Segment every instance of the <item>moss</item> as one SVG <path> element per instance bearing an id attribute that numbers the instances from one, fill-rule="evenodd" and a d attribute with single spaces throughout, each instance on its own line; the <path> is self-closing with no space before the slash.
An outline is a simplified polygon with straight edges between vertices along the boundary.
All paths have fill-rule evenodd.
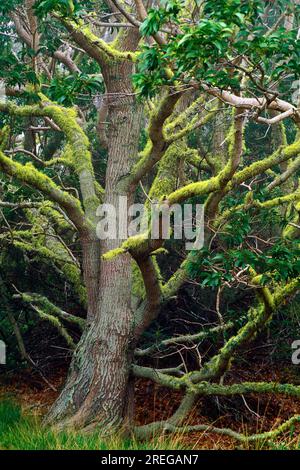
<path id="1" fill-rule="evenodd" d="M 270 208 L 283 205 L 283 204 L 290 203 L 299 199 L 300 197 L 300 190 L 295 192 L 287 195 L 274 198 L 268 201 L 265 201 L 260 203 L 259 201 L 254 201 L 255 206 L 263 208 Z"/>
<path id="2" fill-rule="evenodd" d="M 283 238 L 288 239 L 293 239 L 298 232 L 299 234 L 299 229 L 293 226 L 289 225 L 284 229 L 283 234 Z"/>
<path id="3" fill-rule="evenodd" d="M 110 62 L 115 62 L 127 60 L 136 61 L 137 57 L 137 53 L 129 52 L 123 52 L 118 49 L 120 39 L 119 41 L 118 37 L 111 45 L 107 43 L 92 32 L 90 28 L 83 20 L 77 19 L 76 22 L 68 19 L 62 18 L 61 20 L 67 27 L 70 26 L 72 30 L 81 34 L 82 34 L 92 47 L 97 48 L 100 57 L 102 61 L 109 63 Z"/>
<path id="4" fill-rule="evenodd" d="M 144 234 L 139 234 L 131 237 L 124 241 L 120 247 L 110 250 L 102 255 L 102 259 L 106 260 L 110 260 L 119 255 L 129 252 L 133 254 L 137 254 L 138 252 L 142 252 L 149 247 L 149 240 L 148 233 L 142 233 Z"/>
<path id="5" fill-rule="evenodd" d="M 100 202 L 98 197 L 95 195 L 87 197 L 84 200 L 84 207 L 87 214 L 96 214 Z"/>
<path id="6" fill-rule="evenodd" d="M 89 140 L 77 121 L 77 113 L 75 109 L 63 108 L 48 102 L 46 97 L 40 95 L 43 100 L 47 104 L 45 109 L 47 113 L 62 130 L 67 138 L 67 144 L 64 149 L 61 159 L 73 168 L 79 179 L 85 212 L 92 222 L 96 224 L 96 210 L 99 205 L 100 200 L 96 192 L 95 179 Z M 99 182 L 97 186 L 98 193 L 101 191 Z"/>
<path id="7" fill-rule="evenodd" d="M 238 172 L 233 176 L 232 181 L 229 185 L 228 189 L 230 189 L 235 185 L 245 181 L 250 178 L 263 173 L 270 168 L 275 165 L 282 162 L 287 160 L 300 153 L 300 140 L 298 140 L 292 144 L 285 147 L 281 147 L 274 152 L 271 156 L 267 157 L 260 161 L 255 162 L 244 169 Z"/>
<path id="8" fill-rule="evenodd" d="M 300 231 L 299 227 L 300 213 L 300 202 L 297 202 L 293 208 L 295 209 L 295 214 L 293 218 L 292 222 L 294 225 L 288 224 L 283 231 L 283 238 L 287 239 L 291 239 L 295 238 L 299 235 Z M 299 193 L 297 193 L 298 195 L 298 199 L 299 197 Z"/>
<path id="9" fill-rule="evenodd" d="M 181 127 L 185 127 L 187 122 L 189 122 L 190 118 L 191 115 L 196 112 L 199 120 L 198 112 L 199 112 L 198 108 L 199 108 L 205 104 L 205 98 L 202 94 L 200 97 L 193 101 L 191 105 L 177 116 L 173 119 L 169 118 L 168 122 L 165 124 L 164 128 L 164 132 L 167 138 L 176 128 Z"/>
<path id="10" fill-rule="evenodd" d="M 105 192 L 104 190 L 98 181 L 95 180 L 94 187 L 95 185 L 95 191 L 98 198 L 100 202 L 101 202 L 104 196 Z"/>
<path id="11" fill-rule="evenodd" d="M 205 116 L 201 119 L 198 114 L 192 118 L 190 120 L 183 129 L 173 134 L 169 134 L 169 132 L 164 132 L 166 139 L 167 142 L 172 142 L 172 141 L 180 139 L 191 133 L 194 129 L 203 126 L 209 122 L 213 117 L 214 116 L 217 109 L 216 107 L 212 109 L 212 110 L 205 114 Z M 188 113 L 186 117 L 188 118 Z"/>
<path id="12" fill-rule="evenodd" d="M 52 197 L 59 202 L 63 202 L 64 204 L 73 206 L 83 214 L 80 202 L 76 199 L 66 192 L 61 190 L 48 176 L 37 170 L 31 162 L 24 165 L 10 159 L 0 152 L 0 166 L 4 171 L 20 180 L 33 186 Z"/>
<path id="13" fill-rule="evenodd" d="M 200 156 L 198 151 L 195 149 L 191 149 L 190 147 L 189 151 L 190 150 L 189 154 L 186 158 L 186 161 L 196 168 L 197 170 L 201 168 L 202 169 L 206 169 L 204 170 L 208 171 L 212 168 L 208 164 L 205 157 L 205 161 L 203 161 L 204 159 Z"/>
<path id="14" fill-rule="evenodd" d="M 64 327 L 60 321 L 56 316 L 60 310 L 44 297 L 37 294 L 32 294 L 22 293 L 21 296 L 23 301 L 29 303 L 34 309 L 34 310 L 39 316 L 42 320 L 46 320 L 54 326 L 64 338 L 71 349 L 75 349 L 75 344 L 72 338 Z"/>
<path id="15" fill-rule="evenodd" d="M 48 219 L 45 217 L 50 209 L 50 214 L 60 226 L 65 228 L 64 219 L 59 218 L 60 215 L 50 207 L 46 207 L 46 214 L 44 215 L 38 211 L 26 211 L 26 215 L 28 219 L 32 224 L 32 229 L 25 231 L 15 231 L 13 234 L 13 241 L 14 245 L 24 251 L 28 251 L 34 253 L 40 257 L 56 264 L 62 272 L 67 280 L 73 287 L 83 305 L 87 306 L 87 298 L 86 289 L 83 283 L 80 269 L 75 263 L 66 247 L 61 242 L 57 240 L 55 231 L 49 225 Z M 67 229 L 71 226 L 67 224 Z"/>
<path id="16" fill-rule="evenodd" d="M 61 323 L 57 318 L 50 314 L 43 311 L 41 308 L 35 307 L 35 310 L 38 314 L 42 320 L 45 320 L 52 324 L 59 332 L 61 335 L 66 341 L 66 342 L 71 349 L 75 349 L 75 344 L 72 338 L 68 333 Z"/>
<path id="17" fill-rule="evenodd" d="M 73 228 L 72 227 L 71 223 L 67 221 L 65 217 L 57 210 L 55 208 L 53 204 L 52 205 L 50 201 L 41 206 L 40 211 L 40 213 L 46 216 L 53 221 L 58 228 L 58 229 L 63 230 L 67 230 L 71 228 Z"/>
<path id="18" fill-rule="evenodd" d="M 233 110 L 233 119 L 226 137 L 226 141 L 228 142 L 228 154 L 231 159 L 234 153 L 235 136 L 235 132 L 234 111 L 236 110 Z"/>
<path id="19" fill-rule="evenodd" d="M 200 372 L 192 372 L 191 375 L 193 382 L 202 380 L 206 380 L 216 378 L 222 376 L 229 367 L 234 356 L 243 345 L 248 343 L 255 338 L 258 333 L 266 326 L 271 319 L 274 312 L 283 302 L 299 288 L 300 282 L 300 278 L 297 278 L 281 288 L 277 288 L 273 295 L 268 288 L 258 289 L 258 301 L 257 305 L 250 308 L 248 312 L 248 320 L 246 324 L 240 328 L 236 335 L 230 338 L 221 349 L 218 354 L 208 361 Z"/>
<path id="20" fill-rule="evenodd" d="M 62 156 L 60 157 L 56 157 L 44 162 L 44 166 L 47 167 L 49 167 L 57 165 L 65 165 L 63 166 L 72 168 L 72 163 L 69 159 L 63 158 Z"/>
<path id="21" fill-rule="evenodd" d="M 149 198 L 152 200 L 160 200 L 164 195 L 169 193 L 175 190 L 177 182 L 178 176 L 178 170 L 179 160 L 184 157 L 184 152 L 187 148 L 186 142 L 179 141 L 169 146 L 159 163 L 157 174 L 152 184 L 149 194 Z M 146 204 L 149 205 L 149 200 Z"/>
<path id="22" fill-rule="evenodd" d="M 228 143 L 228 161 L 224 168 L 219 173 L 218 177 L 220 181 L 220 185 L 223 189 L 225 186 L 232 177 L 236 169 L 236 167 L 240 162 L 241 155 L 239 155 L 240 151 L 236 146 L 237 138 L 238 140 L 240 131 L 242 135 L 242 148 L 245 149 L 244 136 L 244 128 L 243 124 L 241 129 L 238 121 L 237 123 L 236 119 L 240 119 L 238 114 L 239 110 L 233 108 L 232 113 L 232 122 L 225 139 Z M 236 160 L 238 156 L 239 160 L 237 162 Z"/>
<path id="23" fill-rule="evenodd" d="M 170 253 L 168 251 L 166 248 L 160 247 L 162 248 L 159 248 L 151 253 L 151 256 L 165 255 Z"/>
<path id="24" fill-rule="evenodd" d="M 139 234 L 131 237 L 126 240 L 122 245 L 123 249 L 127 250 L 128 251 L 132 250 L 139 249 L 141 245 L 142 245 L 146 242 L 148 242 L 148 234 L 146 233 L 142 233 L 144 234 Z"/>
<path id="25" fill-rule="evenodd" d="M 220 179 L 218 175 L 209 179 L 205 181 L 197 182 L 189 184 L 184 187 L 177 190 L 167 196 L 166 197 L 170 205 L 182 202 L 187 199 L 196 196 L 204 195 L 216 190 L 220 189 Z"/>
<path id="26" fill-rule="evenodd" d="M 279 124 L 280 140 L 282 145 L 286 146 L 288 145 L 286 131 L 285 127 L 284 122 L 281 121 Z"/>
<path id="27" fill-rule="evenodd" d="M 145 287 L 142 275 L 140 270 L 136 262 L 133 259 L 132 264 L 132 293 L 136 298 L 140 299 L 144 299 L 146 294 L 145 289 Z"/>
<path id="28" fill-rule="evenodd" d="M 8 144 L 10 132 L 10 130 L 9 126 L 4 126 L 0 131 L 0 151 L 4 151 Z"/>
<path id="29" fill-rule="evenodd" d="M 14 103 L 10 101 L 5 101 L 7 102 L 0 102 L 0 111 L 5 112 L 9 112 L 10 115 L 25 117 L 32 115 L 41 116 L 43 116 L 43 110 L 41 106 L 39 105 L 25 105 L 21 107 L 18 106 Z"/>
<path id="30" fill-rule="evenodd" d="M 280 288 L 280 287 L 277 288 L 275 293 L 274 294 L 274 300 L 276 307 L 280 306 L 280 304 L 286 300 L 289 296 L 293 294 L 299 289 L 300 285 L 300 277 L 297 277 L 290 282 L 284 286 Z"/>
<path id="31" fill-rule="evenodd" d="M 240 394 L 251 393 L 267 393 L 288 395 L 298 397 L 300 397 L 300 386 L 296 386 L 291 384 L 280 384 L 276 382 L 245 382 L 240 384 L 226 385 L 216 384 L 212 384 L 208 382 L 201 382 L 194 388 L 202 395 L 211 395 L 228 396 Z"/>
<path id="32" fill-rule="evenodd" d="M 47 116 L 53 119 L 65 133 L 68 141 L 68 145 L 66 149 L 68 162 L 72 157 L 72 164 L 80 179 L 84 171 L 85 185 L 84 189 L 90 194 L 95 182 L 88 138 L 78 124 L 76 120 L 77 115 L 75 109 L 65 109 L 51 103 L 47 99 L 44 95 L 40 94 L 40 98 L 46 101 L 37 105 L 19 107 L 10 102 L 6 103 L 0 103 L 0 110 L 7 111 L 13 115 L 24 116 L 32 115 L 39 116 Z M 79 230 L 89 230 L 92 228 L 89 220 L 86 220 L 82 210 L 80 201 L 63 190 L 41 171 L 37 170 L 31 162 L 23 165 L 7 157 L 1 151 L 0 156 L 0 166 L 3 171 L 19 179 L 21 182 L 29 184 L 45 193 L 51 200 L 56 202 L 66 209 L 72 220 Z M 95 205 L 94 203 L 89 215 L 95 218 Z"/>
<path id="33" fill-rule="evenodd" d="M 199 128 L 199 116 L 195 115 L 190 121 L 184 128 L 180 130 L 173 134 L 168 134 L 164 131 L 164 135 L 167 142 L 172 142 L 174 141 L 182 138 L 194 130 L 194 128 L 198 125 Z M 206 122 L 209 120 L 209 115 L 205 116 L 207 117 Z"/>
<path id="34" fill-rule="evenodd" d="M 45 297 L 39 294 L 33 293 L 22 293 L 21 296 L 23 301 L 35 304 L 40 305 L 44 312 L 53 315 L 60 317 L 65 320 L 72 323 L 77 324 L 82 330 L 86 324 L 84 319 L 67 313 L 62 311 L 61 309 L 56 306 Z"/>
<path id="35" fill-rule="evenodd" d="M 59 157 L 52 158 L 52 159 L 45 162 L 45 166 L 50 166 L 61 163 L 65 164 L 67 166 L 71 167 L 73 166 L 73 162 L 72 160 L 73 156 L 73 152 L 72 147 L 69 143 L 67 143 L 64 148 Z"/>
<path id="36" fill-rule="evenodd" d="M 152 139 L 148 139 L 146 144 L 143 150 L 140 152 L 138 161 L 137 162 L 134 166 L 131 172 L 131 173 L 135 175 L 140 173 L 140 172 L 144 167 L 144 166 L 149 159 L 153 150 L 153 144 L 151 140 Z"/>
<path id="37" fill-rule="evenodd" d="M 271 316 L 273 311 L 271 309 L 267 308 L 265 302 L 259 300 L 258 305 L 250 308 L 248 314 L 248 322 L 239 330 L 237 334 L 229 339 L 221 349 L 218 354 L 214 356 L 211 360 L 207 362 L 203 368 L 199 373 L 203 379 L 208 378 L 220 377 L 227 371 L 231 364 L 232 359 L 239 348 L 243 345 L 254 339 L 257 334 L 263 326 L 267 323 Z M 193 373 L 193 377 L 198 377 L 198 372 Z"/>
<path id="38" fill-rule="evenodd" d="M 64 150 L 62 157 L 68 162 L 69 160 L 78 175 L 84 169 L 88 169 L 93 173 L 92 159 L 91 154 L 89 149 L 90 145 L 88 138 L 77 122 L 77 113 L 75 109 L 71 108 L 63 108 L 50 102 L 48 98 L 41 94 L 40 95 L 41 97 L 46 104 L 45 111 L 46 115 L 54 120 L 54 121 L 61 129 L 65 133 L 68 143 Z"/>
<path id="39" fill-rule="evenodd" d="M 289 158 L 294 156 L 300 153 L 300 140 L 296 140 L 295 142 L 289 145 L 283 149 L 283 153 Z"/>
<path id="40" fill-rule="evenodd" d="M 258 295 L 259 294 L 263 297 L 264 301 L 272 311 L 274 311 L 276 306 L 274 297 L 271 293 L 269 289 L 265 287 L 262 288 L 262 289 L 258 291 Z"/>
<path id="41" fill-rule="evenodd" d="M 82 305 L 86 307 L 87 305 L 87 296 L 86 289 L 83 282 L 80 269 L 76 266 L 72 260 L 67 261 L 65 257 L 60 256 L 53 251 L 44 246 L 41 246 L 35 242 L 27 242 L 23 240 L 14 239 L 13 242 L 14 246 L 15 246 L 23 251 L 27 251 L 35 254 L 43 259 L 53 262 L 58 265 L 65 277 L 66 281 L 70 283 L 77 295 Z M 28 234 L 28 238 L 30 238 L 30 234 Z M 24 237 L 24 234 L 21 235 Z"/>
<path id="42" fill-rule="evenodd" d="M 102 255 L 102 259 L 107 261 L 111 260 L 116 257 L 120 255 L 125 253 L 126 251 L 126 250 L 123 246 L 109 251 Z"/>
<path id="43" fill-rule="evenodd" d="M 39 105 L 25 106 L 20 107 L 11 102 L 5 103 L 0 103 L 0 110 L 7 111 L 12 115 L 25 116 L 46 116 L 52 119 L 56 123 L 66 136 L 67 143 L 60 157 L 51 160 L 46 163 L 47 166 L 60 162 L 62 162 L 68 166 L 73 168 L 79 179 L 84 205 L 87 192 L 90 197 L 92 188 L 94 191 L 94 197 L 97 198 L 95 190 L 95 177 L 93 167 L 89 140 L 77 121 L 77 111 L 73 108 L 64 108 L 52 102 L 43 94 L 39 93 L 40 102 Z M 84 207 L 91 221 L 95 222 L 95 209 L 99 204 L 100 201 L 98 197 L 97 203 L 93 203 L 92 207 L 89 203 Z M 36 170 L 34 175 L 43 174 Z M 23 170 L 23 176 L 26 176 Z M 97 193 L 99 193 L 99 184 L 98 189 Z"/>
<path id="44" fill-rule="evenodd" d="M 259 209 L 268 209 L 281 206 L 284 204 L 288 204 L 299 199 L 300 199 L 300 191 L 298 190 L 292 193 L 282 196 L 277 197 L 272 199 L 261 202 L 253 199 L 253 194 L 251 191 L 246 194 L 244 202 L 231 208 L 224 211 L 217 217 L 213 223 L 215 227 L 219 226 L 225 221 L 233 214 L 237 211 L 246 210 L 250 209 L 251 207 L 255 207 Z M 288 238 L 294 233 L 294 230 L 290 230 L 291 226 L 288 226 L 284 232 L 284 237 Z"/>
<path id="45" fill-rule="evenodd" d="M 163 298 L 167 300 L 171 297 L 176 294 L 179 288 L 188 278 L 187 268 L 189 260 L 192 255 L 190 253 L 187 258 L 182 263 L 180 267 L 170 278 L 163 286 L 162 289 Z"/>
<path id="46" fill-rule="evenodd" d="M 35 245 L 33 242 L 27 242 L 23 240 L 15 239 L 13 241 L 13 245 L 23 251 L 26 251 L 34 253 L 40 257 L 60 264 L 62 263 L 66 263 L 66 260 L 57 255 L 51 250 L 44 246 Z M 71 261 L 68 263 L 72 263 Z"/>
<path id="47" fill-rule="evenodd" d="M 73 264 L 67 263 L 66 263 L 62 266 L 62 270 L 67 280 L 70 282 L 78 296 L 82 304 L 86 307 L 87 305 L 87 294 L 86 289 L 83 283 L 81 272 L 79 268 Z"/>

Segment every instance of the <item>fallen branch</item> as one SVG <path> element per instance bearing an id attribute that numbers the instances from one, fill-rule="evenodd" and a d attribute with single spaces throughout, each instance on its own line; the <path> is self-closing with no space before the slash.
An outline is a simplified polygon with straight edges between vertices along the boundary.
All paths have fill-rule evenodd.
<path id="1" fill-rule="evenodd" d="M 228 428 L 219 428 L 212 425 L 195 425 L 180 427 L 174 426 L 166 421 L 162 421 L 154 423 L 151 423 L 151 436 L 157 433 L 166 432 L 178 433 L 180 434 L 194 432 L 213 433 L 230 437 L 242 443 L 264 441 L 267 443 L 292 428 L 295 424 L 300 422 L 300 415 L 295 415 L 273 430 L 267 431 L 262 433 L 254 434 L 248 436 Z M 145 425 L 135 429 L 135 434 L 140 438 L 146 438 L 149 434 L 147 427 L 150 431 L 150 425 Z"/>

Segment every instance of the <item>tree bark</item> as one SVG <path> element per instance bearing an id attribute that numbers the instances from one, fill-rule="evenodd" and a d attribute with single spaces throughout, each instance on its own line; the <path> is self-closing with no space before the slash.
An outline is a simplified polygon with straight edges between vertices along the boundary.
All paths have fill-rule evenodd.
<path id="1" fill-rule="evenodd" d="M 131 343 L 133 324 L 133 313 L 131 307 L 131 256 L 127 254 L 100 263 L 100 255 L 119 246 L 123 242 L 119 235 L 113 240 L 98 241 L 100 247 L 99 254 L 95 241 L 83 241 L 84 263 L 84 270 L 88 296 L 88 325 L 75 351 L 66 384 L 47 417 L 47 422 L 78 428 L 89 428 L 101 423 L 101 429 L 107 429 L 123 424 L 126 413 L 133 408 L 128 402 L 129 390 L 129 375 L 132 357 Z M 132 63 L 124 61 L 103 68 L 107 90 L 109 127 L 108 132 L 109 144 L 104 203 L 113 205 L 118 210 L 119 196 L 127 196 L 129 205 L 133 199 L 133 194 L 122 184 L 134 163 L 138 148 L 141 117 L 141 106 L 136 103 L 131 84 Z M 99 256 L 99 275 L 96 289 L 97 267 L 94 256 Z"/>

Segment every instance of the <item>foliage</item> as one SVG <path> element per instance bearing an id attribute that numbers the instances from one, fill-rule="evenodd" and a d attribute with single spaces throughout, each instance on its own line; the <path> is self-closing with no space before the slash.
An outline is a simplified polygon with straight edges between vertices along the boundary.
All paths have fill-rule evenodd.
<path id="1" fill-rule="evenodd" d="M 82 73 L 80 74 L 72 75 L 72 74 L 65 77 L 56 77 L 51 80 L 49 88 L 47 93 L 51 100 L 55 101 L 65 106 L 72 106 L 77 99 L 80 93 L 86 93 L 90 94 L 97 91 L 102 92 L 103 90 L 103 83 L 101 77 L 97 76 L 91 76 L 87 74 Z"/>
<path id="2" fill-rule="evenodd" d="M 161 2 L 162 7 L 154 9 L 155 8 L 150 8 L 147 13 L 147 18 L 140 27 L 140 31 L 143 36 L 150 36 L 158 32 L 165 23 L 171 20 L 178 22 L 177 16 L 180 11 L 180 3 L 182 4 L 184 3 L 176 0 L 165 0 Z"/>
<path id="3" fill-rule="evenodd" d="M 62 14 L 66 16 L 72 16 L 75 11 L 78 11 L 79 3 L 78 1 L 68 0 L 38 0 L 35 4 L 35 11 L 37 15 L 41 17 L 48 13 L 52 11 L 57 11 Z"/>
<path id="4" fill-rule="evenodd" d="M 267 35 L 263 34 L 264 27 L 259 20 L 263 7 L 263 2 L 258 0 L 254 2 L 220 0 L 219 2 L 205 1 L 204 16 L 192 26 L 183 23 L 179 33 L 169 32 L 167 44 L 159 45 L 145 46 L 139 57 L 138 72 L 133 79 L 138 90 L 144 95 L 150 95 L 162 85 L 173 84 L 179 80 L 186 84 L 193 80 L 202 81 L 209 85 L 223 88 L 230 87 L 236 90 L 240 89 L 239 72 L 241 68 L 238 57 L 247 57 L 246 71 L 253 79 L 253 84 L 256 89 L 259 85 L 253 77 L 256 73 L 261 74 L 259 89 L 269 88 L 271 83 L 286 74 L 292 74 L 296 79 L 299 74 L 300 45 L 296 38 L 297 30 L 288 31 L 284 28 L 279 28 Z M 180 22 L 180 18 L 184 15 L 184 10 L 179 3 L 166 2 L 166 9 L 152 9 L 140 29 L 142 33 L 146 37 L 159 31 L 166 21 L 175 20 L 175 24 Z M 168 68 L 173 69 L 171 78 L 167 72 Z"/>

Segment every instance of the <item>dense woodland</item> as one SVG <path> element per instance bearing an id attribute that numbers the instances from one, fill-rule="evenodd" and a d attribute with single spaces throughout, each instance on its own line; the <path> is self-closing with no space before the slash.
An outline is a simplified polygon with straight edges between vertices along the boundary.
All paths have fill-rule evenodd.
<path id="1" fill-rule="evenodd" d="M 299 331 L 300 231 L 300 0 L 82 0 L 1 0 L 0 11 L 0 339 L 6 346 L 6 364 L 0 365 L 0 448 L 54 448 L 65 445 L 74 448 L 100 448 L 104 441 L 121 448 L 126 439 L 138 446 L 205 448 L 300 448 L 300 335 Z M 175 220 L 168 237 L 151 237 L 151 215 L 144 219 L 144 229 L 136 235 L 124 237 L 118 230 L 113 238 L 99 239 L 100 206 L 112 205 L 120 219 L 120 199 L 144 205 L 147 209 L 200 204 L 204 207 L 204 243 L 200 249 L 187 249 L 186 240 L 175 236 Z M 58 436 L 70 436 L 67 445 Z M 198 221 L 192 213 L 191 228 Z M 18 444 L 18 431 L 25 441 Z"/>

